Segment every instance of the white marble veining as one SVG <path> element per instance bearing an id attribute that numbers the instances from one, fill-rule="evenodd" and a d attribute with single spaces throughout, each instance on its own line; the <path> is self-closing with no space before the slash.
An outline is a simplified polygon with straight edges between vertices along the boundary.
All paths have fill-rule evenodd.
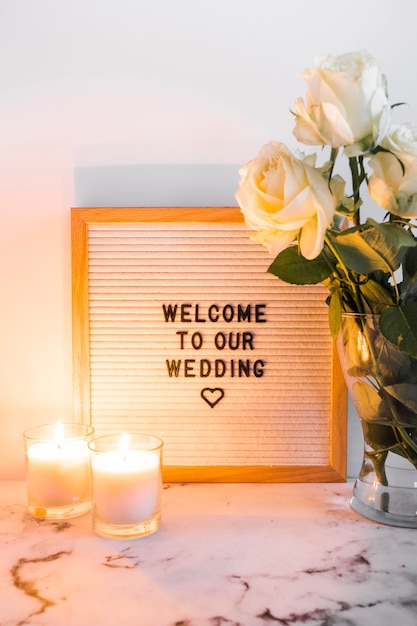
<path id="1" fill-rule="evenodd" d="M 90 514 L 64 522 L 36 521 L 26 512 L 26 493 L 24 482 L 2 482 L 0 488 L 0 626 L 11 626 L 377 626 L 415 626 L 417 619 L 417 530 L 383 526 L 361 518 L 348 507 L 352 484 L 188 484 L 164 485 L 162 526 L 154 535 L 134 540 L 110 540 L 93 535 Z"/>

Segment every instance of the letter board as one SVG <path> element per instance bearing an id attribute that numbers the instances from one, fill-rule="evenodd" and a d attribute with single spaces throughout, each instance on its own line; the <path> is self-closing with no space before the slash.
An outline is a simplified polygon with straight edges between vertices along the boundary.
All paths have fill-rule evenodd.
<path id="1" fill-rule="evenodd" d="M 324 286 L 290 286 L 266 272 L 272 259 L 264 248 L 251 240 L 239 208 L 143 208 L 72 208 L 74 419 L 91 423 L 99 434 L 136 430 L 154 434 L 164 439 L 164 479 L 168 481 L 278 482 L 345 481 L 346 449 L 346 390 L 328 328 Z"/>

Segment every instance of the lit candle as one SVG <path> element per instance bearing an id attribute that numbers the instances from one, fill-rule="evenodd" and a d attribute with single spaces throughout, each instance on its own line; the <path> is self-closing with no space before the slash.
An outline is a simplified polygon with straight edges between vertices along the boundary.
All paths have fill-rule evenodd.
<path id="1" fill-rule="evenodd" d="M 140 536 L 155 531 L 160 525 L 160 505 L 162 485 L 161 464 L 162 441 L 155 437 L 136 434 L 129 435 L 123 434 L 119 436 L 112 435 L 100 437 L 90 443 L 90 447 L 93 453 L 91 459 L 92 481 L 93 524 L 97 533 L 106 536 Z"/>
<path id="2" fill-rule="evenodd" d="M 91 507 L 90 484 L 90 477 L 88 439 L 93 434 L 93 427 L 83 424 L 63 424 L 59 421 L 55 426 L 45 425 L 30 429 L 24 433 L 26 448 L 26 476 L 29 510 L 32 515 L 39 518 L 60 518 L 71 517 L 85 513 Z"/>

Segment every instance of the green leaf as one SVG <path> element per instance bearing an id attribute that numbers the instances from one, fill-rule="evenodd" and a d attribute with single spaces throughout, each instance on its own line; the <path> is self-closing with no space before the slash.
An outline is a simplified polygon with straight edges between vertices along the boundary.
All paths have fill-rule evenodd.
<path id="1" fill-rule="evenodd" d="M 408 383 L 396 383 L 396 384 L 384 387 L 386 391 L 409 409 L 417 415 L 417 385 Z"/>
<path id="2" fill-rule="evenodd" d="M 388 308 L 383 311 L 380 318 L 380 329 L 384 336 L 402 351 L 414 357 L 417 357 L 417 302 L 401 306 Z"/>
<path id="3" fill-rule="evenodd" d="M 388 407 L 375 388 L 362 380 L 357 380 L 352 387 L 352 397 L 354 398 L 355 406 L 361 419 L 367 422 L 377 422 L 381 423 L 385 422 L 389 422 L 391 418 L 391 414 Z"/>
<path id="4" fill-rule="evenodd" d="M 413 366 L 414 362 L 411 356 L 400 350 L 380 332 L 374 339 L 373 349 L 377 363 L 377 377 L 380 384 L 384 387 L 394 384 L 400 380 L 411 382 L 415 382 L 415 376 Z"/>
<path id="5" fill-rule="evenodd" d="M 380 271 L 387 273 L 392 273 L 399 267 L 407 249 L 415 247 L 417 243 L 412 234 L 397 224 L 389 223 L 380 224 L 368 218 L 366 228 L 361 231 L 340 233 L 335 242 L 338 251 L 344 261 L 349 268 L 361 274 L 368 274 Z"/>
<path id="6" fill-rule="evenodd" d="M 417 278 L 417 247 L 408 250 L 404 262 L 407 274 L 411 278 Z"/>
<path id="7" fill-rule="evenodd" d="M 342 233 L 334 240 L 334 244 L 339 254 L 346 266 L 357 273 L 366 275 L 377 271 L 381 271 L 385 273 L 393 271 L 393 269 L 385 257 L 389 255 L 389 250 L 383 241 L 378 244 L 371 244 L 363 237 L 363 233 L 357 232 L 351 232 L 347 234 Z"/>
<path id="8" fill-rule="evenodd" d="M 379 314 L 384 310 L 394 304 L 393 298 L 390 292 L 379 283 L 371 279 L 370 279 L 360 286 L 360 292 L 368 305 L 371 313 L 375 314 Z"/>
<path id="9" fill-rule="evenodd" d="M 401 300 L 404 304 L 417 300 L 417 247 L 408 249 L 403 261 L 402 270 L 403 268 L 402 276 L 403 280 L 399 285 L 399 289 Z"/>
<path id="10" fill-rule="evenodd" d="M 407 230 L 398 224 L 394 223 L 379 223 L 369 217 L 365 223 L 373 227 L 363 233 L 372 233 L 373 229 L 380 232 L 394 251 L 400 248 L 412 248 L 417 246 L 417 241 L 409 230 Z"/>
<path id="11" fill-rule="evenodd" d="M 298 251 L 297 246 L 292 246 L 280 252 L 268 269 L 268 272 L 278 277 L 288 283 L 301 285 L 302 284 L 316 284 L 321 282 L 327 278 L 332 274 L 332 269 L 321 252 L 319 256 L 312 260 L 305 259 Z"/>
<path id="12" fill-rule="evenodd" d="M 330 296 L 329 305 L 329 325 L 332 337 L 335 339 L 337 338 L 339 331 L 341 322 L 342 310 L 342 304 L 340 295 L 338 291 L 334 291 Z"/>

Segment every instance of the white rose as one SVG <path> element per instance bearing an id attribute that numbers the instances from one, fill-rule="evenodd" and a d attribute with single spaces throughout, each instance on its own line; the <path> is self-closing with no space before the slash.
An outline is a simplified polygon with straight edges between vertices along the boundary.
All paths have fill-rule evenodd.
<path id="1" fill-rule="evenodd" d="M 407 218 L 417 218 L 417 126 L 410 124 L 393 126 L 380 145 L 389 152 L 378 152 L 369 160 L 369 164 L 373 171 L 369 181 L 369 192 L 373 200 L 378 204 L 395 215 Z"/>
<path id="2" fill-rule="evenodd" d="M 349 156 L 356 156 L 362 154 L 381 141 L 390 124 L 390 106 L 387 98 L 385 77 L 380 70 L 375 59 L 367 51 L 360 51 L 337 56 L 329 55 L 316 58 L 314 67 L 306 70 L 300 75 L 307 84 L 306 103 L 300 98 L 296 99 L 294 113 L 296 121 L 294 135 L 302 143 L 309 145 L 328 145 L 336 148 L 345 146 L 345 153 Z"/>
<path id="3" fill-rule="evenodd" d="M 275 256 L 294 242 L 299 237 L 300 251 L 306 259 L 314 259 L 322 249 L 326 229 L 331 223 L 336 205 L 336 199 L 329 189 L 328 183 L 314 166 L 314 156 L 298 160 L 285 145 L 277 142 L 270 142 L 262 148 L 256 158 L 245 165 L 240 171 L 240 185 L 236 197 L 244 215 L 247 226 L 255 232 L 251 237 L 266 246 L 271 254 Z"/>

